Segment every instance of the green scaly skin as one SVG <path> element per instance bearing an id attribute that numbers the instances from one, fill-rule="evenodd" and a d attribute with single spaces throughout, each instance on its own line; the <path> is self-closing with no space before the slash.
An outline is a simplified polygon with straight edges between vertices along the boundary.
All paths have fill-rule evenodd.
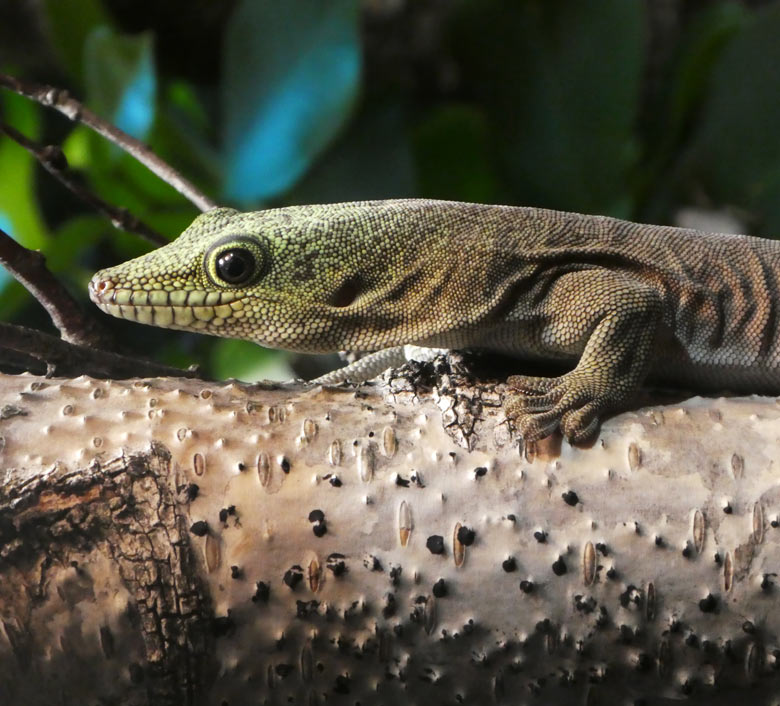
<path id="1" fill-rule="evenodd" d="M 90 285 L 90 298 L 108 314 L 144 323 L 254 341 L 265 346 L 303 352 L 384 351 L 370 361 L 387 366 L 404 344 L 435 348 L 487 348 L 535 359 L 553 359 L 576 364 L 571 371 L 557 378 L 510 377 L 504 408 L 526 440 L 537 440 L 559 429 L 574 443 L 594 436 L 604 412 L 626 407 L 647 375 L 689 386 L 780 393 L 780 343 L 777 332 L 780 291 L 780 245 L 775 241 L 632 223 L 615 219 L 536 209 L 422 200 L 396 200 L 292 207 L 247 213 L 221 208 L 203 214 L 174 242 L 135 260 L 96 273 Z M 377 371 L 367 364 L 330 379 Z"/>

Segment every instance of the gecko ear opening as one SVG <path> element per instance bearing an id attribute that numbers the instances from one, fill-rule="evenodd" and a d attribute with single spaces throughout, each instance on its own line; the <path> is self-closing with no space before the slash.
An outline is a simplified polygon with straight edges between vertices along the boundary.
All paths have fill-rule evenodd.
<path id="1" fill-rule="evenodd" d="M 343 308 L 352 304 L 361 292 L 362 286 L 361 280 L 357 276 L 353 276 L 346 279 L 330 298 L 328 302 L 332 307 Z"/>

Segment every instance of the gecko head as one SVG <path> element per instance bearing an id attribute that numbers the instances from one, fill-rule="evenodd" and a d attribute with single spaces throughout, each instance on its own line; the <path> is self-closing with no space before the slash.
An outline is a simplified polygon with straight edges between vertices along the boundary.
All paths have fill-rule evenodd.
<path id="1" fill-rule="evenodd" d="M 378 237 L 355 212 L 360 204 L 337 204 L 326 206 L 299 206 L 248 213 L 222 208 L 200 215 L 175 241 L 136 259 L 95 273 L 89 287 L 90 297 L 105 313 L 147 324 L 250 340 L 270 347 L 313 352 L 345 349 L 375 349 L 404 342 L 403 318 L 392 290 L 410 271 L 401 248 L 392 247 L 387 237 Z"/>

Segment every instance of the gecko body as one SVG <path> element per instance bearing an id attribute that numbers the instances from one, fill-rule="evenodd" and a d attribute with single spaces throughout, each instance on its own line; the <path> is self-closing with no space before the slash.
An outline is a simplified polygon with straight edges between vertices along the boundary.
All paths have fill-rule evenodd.
<path id="1" fill-rule="evenodd" d="M 627 407 L 647 376 L 689 387 L 768 393 L 780 393 L 780 337 L 777 330 L 780 301 L 780 243 L 743 235 L 723 235 L 550 210 L 413 199 L 289 207 L 247 213 L 221 208 L 202 214 L 175 241 L 144 256 L 97 273 L 90 284 L 90 296 L 106 313 L 143 323 L 250 340 L 266 346 L 304 352 L 359 351 L 380 352 L 325 380 L 366 376 L 397 362 L 404 345 L 438 349 L 492 349 L 524 358 L 562 361 L 574 367 L 560 377 L 511 376 L 503 407 L 527 441 L 541 438 L 559 429 L 574 443 L 594 436 L 604 412 Z"/>

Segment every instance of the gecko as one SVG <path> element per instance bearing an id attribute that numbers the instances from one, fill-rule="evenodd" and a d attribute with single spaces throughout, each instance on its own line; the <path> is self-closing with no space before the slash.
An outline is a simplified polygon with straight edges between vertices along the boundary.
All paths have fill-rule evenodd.
<path id="1" fill-rule="evenodd" d="M 107 314 L 146 324 L 253 341 L 264 346 L 302 352 L 361 351 L 370 355 L 313 382 L 322 383 L 368 379 L 412 356 L 448 349 L 488 349 L 530 360 L 556 361 L 568 371 L 553 377 L 511 375 L 503 399 L 504 413 L 526 442 L 538 440 L 559 431 L 573 444 L 594 439 L 605 414 L 629 408 L 640 387 L 647 378 L 691 389 L 773 394 L 780 393 L 780 336 L 777 329 L 780 298 L 780 242 L 744 235 L 717 234 L 537 208 L 409 199 L 282 207 L 253 212 L 217 208 L 200 215 L 176 240 L 139 258 L 96 272 L 89 285 L 90 298 Z"/>

